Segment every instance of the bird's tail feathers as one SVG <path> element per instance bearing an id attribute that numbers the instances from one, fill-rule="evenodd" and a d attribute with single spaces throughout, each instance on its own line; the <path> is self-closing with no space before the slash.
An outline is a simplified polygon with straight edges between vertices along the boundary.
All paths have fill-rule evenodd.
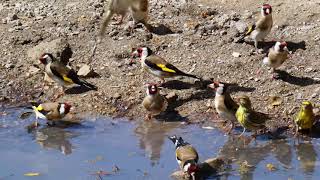
<path id="1" fill-rule="evenodd" d="M 80 85 L 84 86 L 93 90 L 97 90 L 98 89 L 97 86 L 94 85 L 89 83 L 89 82 L 86 81 L 82 79 L 80 81 Z"/>
<path id="2" fill-rule="evenodd" d="M 190 74 L 182 72 L 181 75 L 184 76 L 193 78 L 197 79 L 202 80 L 202 78 L 195 75 Z"/>

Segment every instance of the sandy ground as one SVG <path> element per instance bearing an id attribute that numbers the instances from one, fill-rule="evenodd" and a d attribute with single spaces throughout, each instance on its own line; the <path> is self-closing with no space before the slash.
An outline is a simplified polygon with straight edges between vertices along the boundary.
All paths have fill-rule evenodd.
<path id="1" fill-rule="evenodd" d="M 106 37 L 97 47 L 95 55 L 91 61 L 90 56 L 100 24 L 106 2 L 93 0 L 54 1 L 44 0 L 40 1 L 24 0 L 8 0 L 0 2 L 0 50 L 0 70 L 1 101 L 3 106 L 24 105 L 31 100 L 50 101 L 60 88 L 43 81 L 43 66 L 39 64 L 37 59 L 30 59 L 27 54 L 30 49 L 42 42 L 49 42 L 58 38 L 67 38 L 73 53 L 69 63 L 74 69 L 78 69 L 83 64 L 90 64 L 99 77 L 86 79 L 99 87 L 99 91 L 77 92 L 72 91 L 57 100 L 70 102 L 75 107 L 73 112 L 85 112 L 96 113 L 115 117 L 124 116 L 136 118 L 144 118 L 145 112 L 140 104 L 145 95 L 145 83 L 159 80 L 146 73 L 142 72 L 139 64 L 129 65 L 129 53 L 132 47 L 143 45 L 148 46 L 161 56 L 182 70 L 193 73 L 206 79 L 212 79 L 233 84 L 230 90 L 232 96 L 243 94 L 249 95 L 256 110 L 270 114 L 273 119 L 267 123 L 271 127 L 290 126 L 290 120 L 298 110 L 300 103 L 304 100 L 309 100 L 317 104 L 320 100 L 320 63 L 318 58 L 320 54 L 320 4 L 318 0 L 301 1 L 295 0 L 285 0 L 280 2 L 275 0 L 267 1 L 273 8 L 274 26 L 264 45 L 265 51 L 279 40 L 287 40 L 291 58 L 281 66 L 282 79 L 276 80 L 272 79 L 268 68 L 262 66 L 262 58 L 266 55 L 253 53 L 254 48 L 252 43 L 236 43 L 237 27 L 243 24 L 250 24 L 261 14 L 259 9 L 263 1 L 247 0 L 172 0 L 166 1 L 150 0 L 150 22 L 155 28 L 155 33 L 150 34 L 142 28 L 137 28 L 132 35 L 124 30 L 130 20 L 130 16 L 126 17 L 123 24 L 119 26 L 111 25 L 107 28 Z M 213 106 L 214 93 L 211 89 L 198 86 L 198 82 L 189 78 L 175 78 L 167 81 L 162 90 L 162 94 L 168 94 L 173 92 L 177 95 L 177 99 L 170 102 L 168 113 L 162 117 L 167 120 L 188 120 L 192 122 L 207 122 L 217 118 Z M 283 101 L 279 106 L 271 108 L 268 100 L 270 96 L 279 96 Z M 239 52 L 241 57 L 233 57 L 232 52 Z"/>

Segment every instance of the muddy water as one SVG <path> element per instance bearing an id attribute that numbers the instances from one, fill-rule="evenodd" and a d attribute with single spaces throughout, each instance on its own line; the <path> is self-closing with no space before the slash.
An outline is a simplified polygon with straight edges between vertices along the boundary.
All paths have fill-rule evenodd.
<path id="1" fill-rule="evenodd" d="M 170 179 L 170 174 L 178 169 L 175 159 L 173 143 L 166 139 L 168 135 L 178 134 L 196 147 L 200 155 L 200 160 L 218 156 L 230 159 L 230 169 L 208 179 L 316 179 L 320 179 L 319 164 L 319 139 L 306 139 L 298 143 L 289 139 L 277 140 L 269 140 L 264 137 L 259 137 L 256 141 L 252 141 L 248 138 L 227 137 L 217 129 L 204 129 L 198 125 L 186 125 L 176 122 L 131 122 L 124 120 L 112 120 L 105 118 L 87 118 L 83 124 L 64 128 L 42 126 L 36 131 L 28 133 L 25 127 L 35 119 L 33 115 L 26 119 L 19 119 L 22 110 L 9 110 L 0 116 L 0 180 L 27 179 L 55 180 L 59 179 L 78 180 L 100 179 L 139 180 L 159 180 Z M 23 175 L 30 172 L 38 172 L 39 176 L 29 177 Z M 266 168 L 267 164 L 274 166 L 273 171 Z"/>

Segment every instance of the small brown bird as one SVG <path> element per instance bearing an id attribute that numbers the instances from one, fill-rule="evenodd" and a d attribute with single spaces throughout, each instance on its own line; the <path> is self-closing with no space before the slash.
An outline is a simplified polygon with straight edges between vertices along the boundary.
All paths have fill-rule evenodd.
<path id="1" fill-rule="evenodd" d="M 136 49 L 132 54 L 133 58 L 137 56 L 142 59 L 141 60 L 141 64 L 143 69 L 155 76 L 160 78 L 161 80 L 161 84 L 165 82 L 164 78 L 168 78 L 178 76 L 184 76 L 198 79 L 202 79 L 200 77 L 190 74 L 188 74 L 180 70 L 162 58 L 156 55 L 154 55 L 151 49 L 147 47 L 143 47 Z"/>
<path id="2" fill-rule="evenodd" d="M 166 110 L 168 103 L 165 97 L 163 96 L 159 93 L 159 89 L 156 84 L 148 84 L 146 94 L 147 92 L 147 96 L 144 99 L 142 103 L 143 107 L 148 111 L 148 114 L 146 118 L 148 120 L 150 120 L 153 116 L 158 115 L 162 112 Z"/>
<path id="3" fill-rule="evenodd" d="M 149 5 L 148 0 L 110 0 L 106 8 L 106 14 L 103 20 L 100 31 L 99 35 L 100 41 L 104 36 L 105 32 L 107 25 L 108 27 L 109 22 L 114 14 L 118 14 L 121 16 L 120 21 L 116 24 L 121 24 L 123 19 L 125 15 L 130 10 L 134 21 L 134 24 L 140 23 L 144 24 L 147 29 L 150 30 L 152 26 L 147 23 L 148 17 L 148 9 Z"/>
<path id="4" fill-rule="evenodd" d="M 182 137 L 178 137 L 174 135 L 175 136 L 170 136 L 169 138 L 175 145 L 176 151 L 175 149 L 176 159 L 182 171 L 190 176 L 195 180 L 195 175 L 199 169 L 198 166 L 198 158 L 199 160 L 198 154 L 195 148 L 188 143 L 183 140 Z"/>
<path id="5" fill-rule="evenodd" d="M 36 123 L 38 123 L 38 119 L 44 119 L 53 123 L 53 125 L 55 121 L 58 121 L 65 117 L 65 115 L 69 113 L 71 108 L 71 105 L 67 103 L 60 103 L 54 102 L 42 103 L 42 104 L 34 102 L 31 102 L 32 107 L 36 115 Z"/>
<path id="6" fill-rule="evenodd" d="M 264 64 L 272 68 L 272 72 L 275 73 L 276 69 L 277 68 L 283 64 L 288 58 L 288 52 L 289 54 L 287 47 L 287 43 L 285 42 L 276 42 L 276 44 L 271 48 L 269 50 L 268 56 L 263 59 L 263 64 Z M 279 77 L 275 74 L 273 74 L 273 77 L 275 78 Z"/>
<path id="7" fill-rule="evenodd" d="M 225 84 L 217 82 L 213 82 L 215 83 L 209 85 L 209 87 L 215 90 L 216 90 L 215 99 L 215 108 L 220 117 L 221 118 L 230 122 L 231 123 L 231 127 L 228 131 L 229 134 L 230 132 L 234 128 L 234 124 L 237 120 L 235 114 L 239 106 L 231 97 L 229 93 L 227 91 L 228 86 Z"/>
<path id="8" fill-rule="evenodd" d="M 41 63 L 45 65 L 45 71 L 48 76 L 64 88 L 63 89 L 64 91 L 65 87 L 70 85 L 77 84 L 93 90 L 97 90 L 97 87 L 80 78 L 74 70 L 66 66 L 62 63 L 54 58 L 52 54 L 48 53 L 44 53 L 39 59 Z"/>
<path id="9" fill-rule="evenodd" d="M 255 48 L 258 49 L 258 42 L 260 41 L 264 41 L 264 38 L 269 34 L 271 30 L 273 25 L 272 12 L 272 7 L 268 4 L 263 4 L 263 5 L 261 9 L 261 16 L 257 22 L 249 27 L 248 30 L 245 35 L 248 36 L 249 34 L 251 38 L 254 42 Z"/>

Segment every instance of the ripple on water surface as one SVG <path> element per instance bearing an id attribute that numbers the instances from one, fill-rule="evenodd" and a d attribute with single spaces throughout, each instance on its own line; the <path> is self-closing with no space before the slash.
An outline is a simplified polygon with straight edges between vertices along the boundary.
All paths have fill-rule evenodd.
<path id="1" fill-rule="evenodd" d="M 25 127 L 35 119 L 33 115 L 23 120 L 18 117 L 24 110 L 8 110 L 5 114 L 0 116 L 0 152 L 1 156 L 0 167 L 0 180 L 21 179 L 72 179 L 79 180 L 96 179 L 96 172 L 101 170 L 101 179 L 138 179 L 147 179 L 158 180 L 169 179 L 170 174 L 178 169 L 174 154 L 174 145 L 167 139 L 168 135 L 177 134 L 197 148 L 201 162 L 208 158 L 219 156 L 231 159 L 231 168 L 226 172 L 221 173 L 221 176 L 216 176 L 208 179 L 255 179 L 319 179 L 320 175 L 318 166 L 319 140 L 305 141 L 294 144 L 292 140 L 268 140 L 260 138 L 255 142 L 247 143 L 243 140 L 236 137 L 226 136 L 218 130 L 206 130 L 197 125 L 182 125 L 176 122 L 130 122 L 122 119 L 116 120 L 105 118 L 89 118 L 80 125 L 63 128 L 42 126 L 36 131 L 28 133 Z M 33 177 L 27 177 L 23 175 L 29 172 L 38 172 L 41 176 Z M 272 164 L 276 169 L 272 172 L 267 168 L 267 164 Z M 120 170 L 114 173 L 115 167 Z"/>

